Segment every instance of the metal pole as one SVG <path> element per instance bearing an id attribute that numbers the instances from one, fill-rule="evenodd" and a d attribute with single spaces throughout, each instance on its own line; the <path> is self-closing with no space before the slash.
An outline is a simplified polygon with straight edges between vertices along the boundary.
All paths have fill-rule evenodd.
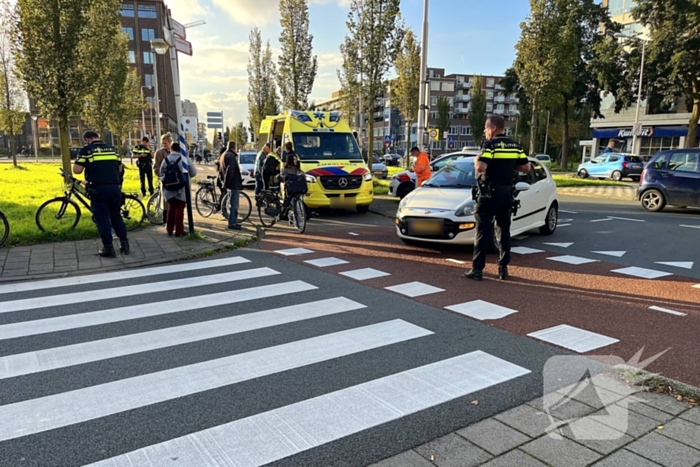
<path id="1" fill-rule="evenodd" d="M 150 130 L 151 136 L 154 136 L 154 131 L 153 110 L 153 102 L 152 100 L 148 103 L 149 105 L 149 110 Z M 156 137 L 156 143 L 160 144 L 159 143 L 159 141 Z"/>
<path id="2" fill-rule="evenodd" d="M 159 98 L 158 74 L 157 65 L 157 58 L 159 54 L 152 50 L 153 58 L 154 77 L 155 85 L 155 101 L 156 123 L 156 139 L 160 141 L 161 133 L 161 126 Z"/>
<path id="3" fill-rule="evenodd" d="M 424 6 L 422 32 L 421 49 L 421 80 L 422 86 L 420 86 L 419 99 L 418 125 L 417 128 L 417 138 L 416 142 L 418 147 L 422 147 L 425 151 L 424 142 L 424 136 L 426 131 L 427 111 L 425 104 L 425 85 L 427 84 L 428 34 L 428 8 L 429 0 L 424 0 Z"/>
<path id="4" fill-rule="evenodd" d="M 38 156 L 38 123 L 37 121 L 38 117 L 33 116 L 31 117 L 33 126 L 32 124 L 33 141 L 35 156 L 35 160 L 38 164 L 39 159 Z"/>
<path id="5" fill-rule="evenodd" d="M 550 121 L 550 111 L 548 111 L 547 116 L 546 135 L 545 134 L 544 148 L 543 153 L 547 153 L 548 137 L 548 132 Z"/>
<path id="6" fill-rule="evenodd" d="M 638 96 L 636 108 L 636 112 L 635 121 L 633 129 L 633 133 L 632 152 L 634 153 L 636 150 L 636 145 L 639 131 L 638 126 L 640 114 L 641 100 L 643 82 L 643 78 L 645 59 L 645 51 L 646 41 L 642 39 L 642 54 L 640 70 L 640 76 L 638 90 Z"/>

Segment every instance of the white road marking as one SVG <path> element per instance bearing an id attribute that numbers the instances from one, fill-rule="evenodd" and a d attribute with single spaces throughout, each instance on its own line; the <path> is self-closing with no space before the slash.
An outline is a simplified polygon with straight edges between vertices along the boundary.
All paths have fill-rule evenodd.
<path id="1" fill-rule="evenodd" d="M 573 219 L 558 219 L 558 223 L 569 223 L 573 221 Z"/>
<path id="2" fill-rule="evenodd" d="M 354 270 L 342 272 L 340 274 L 351 278 L 360 281 L 382 277 L 388 276 L 391 274 L 384 272 L 371 268 L 364 268 L 362 269 Z"/>
<path id="3" fill-rule="evenodd" d="M 589 221 L 592 223 L 601 222 L 610 221 L 613 219 L 609 218 L 605 218 L 603 219 L 597 219 Z"/>
<path id="4" fill-rule="evenodd" d="M 696 229 L 700 229 L 700 225 L 682 225 L 681 223 L 680 227 L 692 228 Z"/>
<path id="5" fill-rule="evenodd" d="M 359 234 L 354 232 L 349 232 L 349 235 L 354 236 L 359 236 Z"/>
<path id="6" fill-rule="evenodd" d="M 668 266 L 681 268 L 686 269 L 692 269 L 694 262 L 655 262 L 655 264 L 665 265 Z"/>
<path id="7" fill-rule="evenodd" d="M 334 299 L 318 301 L 208 321 L 104 339 L 60 347 L 0 357 L 0 379 L 4 379 L 118 357 L 220 337 L 233 335 L 260 329 L 366 308 L 366 306 L 343 297 Z"/>
<path id="8" fill-rule="evenodd" d="M 285 256 L 290 256 L 307 254 L 314 253 L 314 251 L 303 248 L 291 248 L 293 249 L 278 250 L 274 252 Z"/>
<path id="9" fill-rule="evenodd" d="M 424 283 L 415 281 L 408 283 L 392 286 L 384 288 L 389 290 L 412 298 L 445 291 L 446 290 Z"/>
<path id="10" fill-rule="evenodd" d="M 568 255 L 561 256 L 553 257 L 546 258 L 549 260 L 575 265 L 587 264 L 589 263 L 598 262 L 598 260 Z"/>
<path id="11" fill-rule="evenodd" d="M 512 247 L 511 249 L 511 253 L 516 253 L 525 255 L 526 254 L 542 253 L 545 250 L 540 250 L 527 247 L 523 247 L 519 246 L 520 247 Z"/>
<path id="12" fill-rule="evenodd" d="M 647 222 L 644 220 L 638 219 L 624 218 L 622 217 L 608 216 L 612 219 L 629 221 L 636 222 Z"/>
<path id="13" fill-rule="evenodd" d="M 117 287 L 65 294 L 3 302 L 0 308 L 0 313 L 5 313 L 47 307 L 134 296 L 148 294 L 161 294 L 167 291 L 184 289 L 264 277 L 281 274 L 279 272 L 269 268 L 259 268 L 255 269 L 243 270 L 218 274 L 151 283 L 134 285 L 127 287 Z"/>
<path id="14" fill-rule="evenodd" d="M 565 223 L 567 224 L 557 224 L 557 226 L 558 228 L 563 227 L 567 227 L 573 225 L 569 223 Z"/>
<path id="15" fill-rule="evenodd" d="M 667 276 L 673 275 L 674 274 L 661 271 L 637 267 L 626 267 L 628 268 L 617 269 L 610 271 L 613 272 L 648 279 L 654 279 Z"/>
<path id="16" fill-rule="evenodd" d="M 466 264 L 466 262 L 460 260 L 449 258 L 445 260 L 448 262 L 451 262 L 457 264 Z"/>
<path id="17" fill-rule="evenodd" d="M 149 317 L 200 309 L 210 308 L 253 300 L 313 290 L 318 288 L 302 281 L 285 282 L 200 296 L 195 299 L 191 297 L 153 303 L 148 303 L 131 306 L 29 321 L 0 325 L 0 340 L 61 331 Z"/>
<path id="18" fill-rule="evenodd" d="M 448 310 L 479 320 L 494 320 L 503 318 L 517 312 L 518 311 L 480 300 L 472 301 L 445 307 Z"/>
<path id="19" fill-rule="evenodd" d="M 626 255 L 626 251 L 592 251 L 592 253 L 604 255 L 618 257 L 622 257 L 625 253 Z"/>
<path id="20" fill-rule="evenodd" d="M 581 353 L 587 352 L 619 342 L 617 339 L 567 325 L 560 325 L 554 327 L 531 333 L 528 336 L 568 349 Z"/>
<path id="21" fill-rule="evenodd" d="M 147 277 L 182 272 L 186 272 L 205 269 L 249 263 L 250 261 L 241 257 L 231 257 L 207 261 L 203 261 L 140 269 L 130 269 L 126 271 L 114 272 L 39 281 L 28 281 L 20 283 L 5 285 L 0 286 L 0 294 L 19 292 L 66 286 L 71 286 L 104 282 L 112 282 L 118 280 Z"/>
<path id="22" fill-rule="evenodd" d="M 346 264 L 350 264 L 348 261 L 333 257 L 327 257 L 329 258 L 324 258 L 312 260 L 308 260 L 304 261 L 304 262 L 314 266 L 321 267 L 327 267 Z"/>
<path id="23" fill-rule="evenodd" d="M 650 309 L 678 316 L 685 316 L 688 314 L 672 310 L 656 306 L 650 306 L 649 309 Z"/>
<path id="24" fill-rule="evenodd" d="M 378 379 L 194 433 L 96 463 L 87 467 L 107 467 L 143 465 L 154 466 L 170 465 L 176 457 L 177 465 L 183 467 L 258 467 L 372 428 L 528 374 L 529 370 L 480 351 L 477 351 Z"/>
<path id="25" fill-rule="evenodd" d="M 59 428 L 166 401 L 333 359 L 433 334 L 432 332 L 401 320 L 385 322 L 289 343 L 195 364 L 43 397 L 0 406 L 0 441 Z"/>
<path id="26" fill-rule="evenodd" d="M 561 213 L 574 214 L 578 214 L 577 212 L 571 211 L 560 209 L 557 211 Z"/>
<path id="27" fill-rule="evenodd" d="M 543 243 L 546 245 L 554 246 L 563 248 L 567 248 L 574 244 L 573 242 L 558 243 L 554 242 L 556 243 Z"/>

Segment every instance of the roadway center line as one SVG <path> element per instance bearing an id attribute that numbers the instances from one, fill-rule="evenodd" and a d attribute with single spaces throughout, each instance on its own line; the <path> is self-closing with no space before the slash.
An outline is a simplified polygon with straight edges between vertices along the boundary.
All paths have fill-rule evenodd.
<path id="1" fill-rule="evenodd" d="M 692 228 L 696 229 L 700 229 L 700 225 L 685 225 L 681 224 L 680 227 Z"/>
<path id="2" fill-rule="evenodd" d="M 637 219 L 625 218 L 621 217 L 607 216 L 611 219 L 622 220 L 636 222 L 647 222 L 644 220 Z"/>
<path id="3" fill-rule="evenodd" d="M 656 306 L 650 306 L 649 309 L 650 309 L 678 316 L 685 316 L 688 314 L 672 310 Z"/>

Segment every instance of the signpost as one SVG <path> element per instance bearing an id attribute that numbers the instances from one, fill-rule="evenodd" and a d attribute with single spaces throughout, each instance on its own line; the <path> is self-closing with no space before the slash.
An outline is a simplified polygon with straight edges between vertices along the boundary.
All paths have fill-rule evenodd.
<path id="1" fill-rule="evenodd" d="M 173 38 L 174 44 L 176 51 L 183 53 L 189 56 L 193 56 L 193 51 L 192 44 L 188 41 L 178 35 L 174 35 Z"/>
<path id="2" fill-rule="evenodd" d="M 447 136 L 447 143 L 448 149 L 454 149 L 455 142 L 454 141 L 454 136 Z"/>
<path id="3" fill-rule="evenodd" d="M 207 112 L 207 129 L 223 129 L 223 111 L 219 112 Z"/>

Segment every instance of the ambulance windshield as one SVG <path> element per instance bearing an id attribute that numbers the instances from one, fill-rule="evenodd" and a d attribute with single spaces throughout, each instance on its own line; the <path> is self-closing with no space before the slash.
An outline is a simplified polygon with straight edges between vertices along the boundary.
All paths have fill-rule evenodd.
<path id="1" fill-rule="evenodd" d="M 349 133 L 317 132 L 310 132 L 308 133 L 293 133 L 293 139 L 294 149 L 300 160 L 305 161 L 316 160 L 320 161 L 325 160 L 352 160 L 363 161 L 355 139 L 353 135 Z"/>

